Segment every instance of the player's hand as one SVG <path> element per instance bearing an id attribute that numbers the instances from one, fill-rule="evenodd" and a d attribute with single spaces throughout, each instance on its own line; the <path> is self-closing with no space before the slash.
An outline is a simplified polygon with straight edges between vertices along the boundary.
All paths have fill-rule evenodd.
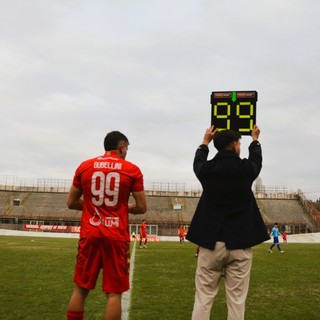
<path id="1" fill-rule="evenodd" d="M 218 130 L 218 128 L 214 128 L 214 126 L 210 126 L 212 127 L 207 128 L 203 138 L 203 140 L 202 144 L 204 144 L 208 145 L 212 140 L 214 136 Z"/>
<path id="2" fill-rule="evenodd" d="M 259 139 L 260 132 L 260 128 L 256 125 L 253 126 L 255 127 L 253 127 L 251 135 L 253 140 L 254 141 Z"/>

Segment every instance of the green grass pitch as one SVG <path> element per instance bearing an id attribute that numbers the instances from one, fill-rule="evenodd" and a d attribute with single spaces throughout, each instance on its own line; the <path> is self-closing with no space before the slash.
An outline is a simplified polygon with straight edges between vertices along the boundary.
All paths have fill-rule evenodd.
<path id="1" fill-rule="evenodd" d="M 73 271 L 77 249 L 77 239 L 18 237 L 1 236 L 0 241 L 0 320 L 36 320 L 40 319 L 53 320 L 65 319 L 65 313 L 73 287 Z M 246 308 L 246 320 L 316 320 L 320 319 L 320 244 L 293 244 L 282 245 L 285 254 L 279 254 L 275 249 L 273 255 L 267 251 L 269 244 L 262 244 L 254 248 L 253 268 Z M 182 245 L 178 242 L 165 242 L 149 243 L 147 249 L 136 248 L 135 262 L 132 282 L 130 320 L 185 320 L 191 318 L 194 295 L 194 277 L 197 258 L 194 257 L 196 246 L 187 242 Z M 105 298 L 101 290 L 101 282 L 99 281 L 96 289 L 89 294 L 86 306 L 86 320 L 103 319 Z M 211 320 L 226 320 L 225 296 L 222 279 L 220 291 L 213 306 Z"/>

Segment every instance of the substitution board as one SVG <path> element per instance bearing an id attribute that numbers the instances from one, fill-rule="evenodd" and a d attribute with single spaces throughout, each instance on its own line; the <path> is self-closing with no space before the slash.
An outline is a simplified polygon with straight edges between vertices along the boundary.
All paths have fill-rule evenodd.
<path id="1" fill-rule="evenodd" d="M 240 133 L 243 135 L 251 135 L 253 127 L 256 123 L 256 104 L 258 99 L 258 95 L 257 91 L 218 91 L 216 92 L 212 92 L 211 99 L 211 124 L 219 130 L 231 129 Z"/>

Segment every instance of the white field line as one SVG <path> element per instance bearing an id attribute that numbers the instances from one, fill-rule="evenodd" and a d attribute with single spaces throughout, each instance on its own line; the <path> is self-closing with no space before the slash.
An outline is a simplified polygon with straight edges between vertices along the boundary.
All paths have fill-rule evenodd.
<path id="1" fill-rule="evenodd" d="M 129 320 L 129 312 L 131 304 L 131 292 L 133 273 L 134 269 L 135 257 L 136 246 L 136 242 L 135 240 L 130 258 L 130 270 L 129 277 L 130 285 L 130 289 L 124 293 L 123 292 L 122 299 L 122 320 Z"/>

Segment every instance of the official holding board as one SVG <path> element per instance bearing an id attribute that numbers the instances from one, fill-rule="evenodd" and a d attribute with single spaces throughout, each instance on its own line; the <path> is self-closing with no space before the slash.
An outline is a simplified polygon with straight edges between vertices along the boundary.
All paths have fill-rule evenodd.
<path id="1" fill-rule="evenodd" d="M 228 311 L 228 320 L 243 320 L 245 312 L 245 303 L 248 291 L 252 260 L 252 254 L 251 247 L 270 239 L 265 226 L 252 191 L 252 183 L 258 176 L 262 167 L 262 155 L 261 146 L 259 142 L 260 130 L 255 121 L 257 95 L 256 91 L 244 92 L 229 92 L 213 93 L 211 97 L 212 109 L 212 126 L 206 129 L 202 142 L 196 152 L 193 165 L 194 171 L 203 188 L 203 192 L 194 215 L 186 238 L 200 247 L 197 268 L 195 277 L 196 289 L 192 320 L 209 320 L 213 301 L 218 292 L 220 279 L 224 270 L 225 283 Z M 241 135 L 251 135 L 252 141 L 249 147 L 249 156 L 247 160 L 240 158 L 240 143 Z M 207 160 L 209 152 L 208 144 L 212 141 L 218 152 L 212 160 Z"/>

